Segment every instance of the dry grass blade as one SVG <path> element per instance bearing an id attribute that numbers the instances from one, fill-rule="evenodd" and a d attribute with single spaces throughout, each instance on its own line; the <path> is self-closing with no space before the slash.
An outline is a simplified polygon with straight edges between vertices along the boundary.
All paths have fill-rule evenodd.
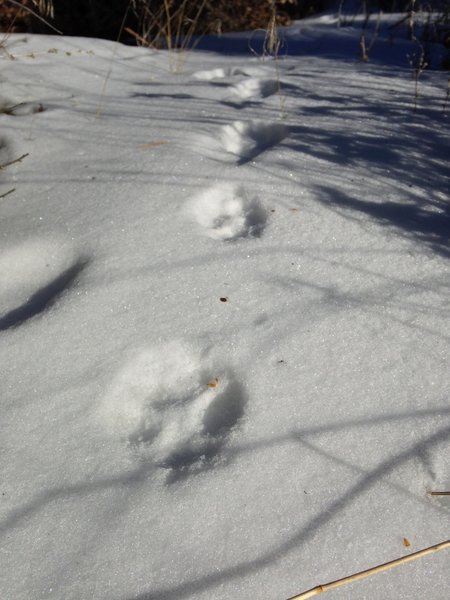
<path id="1" fill-rule="evenodd" d="M 338 580 L 317 586 L 307 591 L 289 598 L 288 600 L 305 600 L 319 594 L 365 578 L 390 569 L 428 555 L 450 547 L 450 539 L 441 543 L 408 555 L 371 568 L 343 578 Z"/>
<path id="2" fill-rule="evenodd" d="M 162 141 L 158 141 L 142 144 L 141 147 L 144 148 L 152 148 L 167 144 L 169 143 L 166 141 L 160 140 Z"/>
<path id="3" fill-rule="evenodd" d="M 100 118 L 101 112 L 108 83 L 111 76 L 113 66 L 113 62 L 115 58 L 117 51 L 119 40 L 121 38 L 125 25 L 126 20 L 130 9 L 131 4 L 129 2 L 125 11 L 120 28 L 116 41 L 109 65 L 108 71 L 105 78 L 96 115 L 97 118 Z"/>
<path id="4" fill-rule="evenodd" d="M 187 47 L 190 43 L 193 36 L 197 28 L 197 24 L 202 13 L 205 7 L 207 0 L 203 0 L 203 1 L 199 6 L 197 11 L 194 17 L 190 21 L 190 26 L 186 35 L 187 43 L 183 44 Z M 192 46 L 195 47 L 196 43 Z"/>
<path id="5" fill-rule="evenodd" d="M 173 18 L 170 12 L 170 6 L 168 0 L 164 0 L 164 7 L 166 15 L 167 31 L 167 37 L 168 49 L 171 50 L 172 48 L 172 18 Z"/>
<path id="6" fill-rule="evenodd" d="M 54 13 L 53 0 L 32 0 L 33 4 L 38 8 L 39 13 L 47 17 L 53 18 L 54 17 Z"/>
<path id="7" fill-rule="evenodd" d="M 280 48 L 280 40 L 278 36 L 277 19 L 277 15 L 276 11 L 275 2 L 272 2 L 271 9 L 272 11 L 265 38 L 265 50 L 269 55 L 278 56 Z"/>
<path id="8" fill-rule="evenodd" d="M 200 2 L 196 12 L 191 17 L 188 0 L 184 0 L 180 5 L 177 10 L 171 13 L 171 5 L 169 0 L 164 0 L 165 14 L 166 47 L 168 48 L 171 67 L 171 70 L 176 72 L 181 71 L 185 53 L 191 46 L 195 47 L 196 43 L 192 44 L 192 39 L 198 27 L 199 18 L 204 9 L 206 4 L 206 0 Z"/>
<path id="9" fill-rule="evenodd" d="M 199 33 L 201 17 L 208 6 L 207 0 L 198 0 L 194 3 L 184 0 L 177 3 L 172 0 L 162 0 L 160 4 L 156 4 L 153 13 L 148 5 L 144 5 L 140 14 L 140 33 L 138 34 L 131 30 L 126 30 L 142 45 L 158 49 L 164 48 L 168 50 L 169 64 L 171 72 L 177 72 L 181 70 L 187 50 L 195 47 L 201 37 Z"/>

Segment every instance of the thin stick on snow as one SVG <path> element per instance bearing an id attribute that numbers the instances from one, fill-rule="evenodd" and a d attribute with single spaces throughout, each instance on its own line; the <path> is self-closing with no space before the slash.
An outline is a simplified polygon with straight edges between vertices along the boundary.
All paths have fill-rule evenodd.
<path id="1" fill-rule="evenodd" d="M 15 191 L 16 188 L 13 188 L 8 191 L 0 195 L 0 199 L 3 199 L 4 198 Z"/>
<path id="2" fill-rule="evenodd" d="M 450 497 L 450 491 L 430 491 L 429 494 L 433 496 L 445 496 L 449 495 Z"/>
<path id="3" fill-rule="evenodd" d="M 0 165 L 0 170 L 1 170 L 9 166 L 22 161 L 22 160 L 30 154 L 27 153 L 17 158 L 6 163 Z"/>
<path id="4" fill-rule="evenodd" d="M 450 547 L 450 540 L 441 543 L 400 558 L 374 567 L 326 584 L 320 585 L 312 589 L 290 598 L 287 600 L 305 600 L 319 594 L 342 586 L 390 569 L 425 556 Z"/>

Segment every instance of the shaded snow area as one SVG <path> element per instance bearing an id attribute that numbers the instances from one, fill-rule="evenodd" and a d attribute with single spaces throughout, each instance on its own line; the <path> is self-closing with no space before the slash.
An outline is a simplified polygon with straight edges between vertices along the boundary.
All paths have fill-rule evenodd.
<path id="1" fill-rule="evenodd" d="M 239 34 L 202 42 L 202 49 L 175 56 L 94 39 L 21 35 L 7 37 L 1 56 L 1 164 L 29 155 L 0 171 L 0 363 L 1 367 L 0 596 L 4 600 L 232 600 L 282 600 L 315 586 L 449 539 L 450 506 L 446 498 L 428 492 L 450 490 L 450 307 L 449 108 L 445 113 L 446 74 L 430 70 L 420 74 L 417 100 L 407 42 L 378 35 L 367 64 L 358 60 L 360 25 L 337 28 L 334 19 L 323 17 L 299 23 L 284 32 L 287 41 L 277 60 L 248 51 L 256 37 Z M 329 593 L 330 600 L 442 600 L 448 597 L 450 556 L 447 550 Z"/>

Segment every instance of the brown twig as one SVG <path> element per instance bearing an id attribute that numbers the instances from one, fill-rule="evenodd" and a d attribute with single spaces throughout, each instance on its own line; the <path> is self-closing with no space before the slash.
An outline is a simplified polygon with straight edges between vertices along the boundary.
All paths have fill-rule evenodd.
<path id="1" fill-rule="evenodd" d="M 429 494 L 433 496 L 445 496 L 450 495 L 450 491 L 430 491 Z"/>
<path id="2" fill-rule="evenodd" d="M 170 142 L 166 141 L 160 140 L 162 141 L 149 142 L 151 143 L 145 143 L 140 146 L 143 148 L 152 148 L 167 144 Z"/>
<path id="3" fill-rule="evenodd" d="M 326 584 L 320 585 L 312 589 L 290 598 L 288 600 L 305 600 L 319 594 L 342 586 L 390 569 L 430 554 L 450 547 L 450 540 L 446 541 L 400 558 L 371 568 Z"/>
<path id="4" fill-rule="evenodd" d="M 28 153 L 27 153 L 15 159 L 6 163 L 0 165 L 0 170 L 1 170 L 9 166 L 18 162 L 20 162 L 26 157 L 30 154 Z"/>
<path id="5" fill-rule="evenodd" d="M 142 45 L 146 47 L 150 47 L 154 48 L 154 46 L 143 37 L 130 28 L 125 26 L 124 30 L 135 38 L 137 42 L 141 43 Z"/>
<path id="6" fill-rule="evenodd" d="M 15 188 L 13 188 L 4 193 L 0 195 L 0 199 L 3 199 L 4 198 L 15 191 Z"/>

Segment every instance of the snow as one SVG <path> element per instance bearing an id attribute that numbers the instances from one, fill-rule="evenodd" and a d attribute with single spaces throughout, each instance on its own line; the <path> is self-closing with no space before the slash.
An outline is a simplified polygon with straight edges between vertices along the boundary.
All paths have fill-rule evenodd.
<path id="1" fill-rule="evenodd" d="M 287 129 L 283 124 L 275 122 L 266 123 L 253 120 L 248 121 L 236 121 L 228 125 L 223 125 L 220 135 L 221 144 L 225 151 L 235 155 L 239 160 L 244 161 L 250 160 L 271 146 L 275 145 L 281 141 L 287 134 Z"/>
<path id="2" fill-rule="evenodd" d="M 173 476 L 198 463 L 202 466 L 206 459 L 211 460 L 218 452 L 226 436 L 243 414 L 244 397 L 239 384 L 219 366 L 207 368 L 207 359 L 202 356 L 200 349 L 187 346 L 183 340 L 177 340 L 153 349 L 143 350 L 133 358 L 107 394 L 99 416 L 102 425 L 109 423 L 113 437 L 126 435 L 129 442 L 136 447 L 136 451 L 144 454 L 147 461 L 171 469 Z"/>
<path id="3" fill-rule="evenodd" d="M 415 49 L 400 36 L 393 41 L 382 26 L 366 63 L 358 61 L 360 23 L 338 28 L 335 17 L 321 16 L 285 29 L 283 51 L 276 60 L 263 54 L 264 35 L 244 33 L 202 40 L 197 50 L 179 56 L 92 39 L 22 35 L 8 36 L 1 58 L 1 163 L 29 154 L 1 171 L 1 193 L 16 190 L 0 199 L 1 529 L 0 597 L 6 600 L 72 599 L 129 600 L 286 598 L 310 588 L 448 539 L 449 503 L 428 491 L 450 489 L 449 319 L 450 249 L 448 109 L 443 111 L 447 81 L 439 70 L 421 73 L 417 97 L 408 57 Z M 328 593 L 334 599 L 442 599 L 448 595 L 448 550 Z"/>
<path id="4" fill-rule="evenodd" d="M 216 185 L 206 190 L 191 201 L 188 208 L 193 218 L 203 229 L 206 235 L 214 239 L 231 240 L 248 236 L 259 236 L 264 228 L 268 215 L 256 197 L 249 197 L 244 187 L 229 182 Z"/>

